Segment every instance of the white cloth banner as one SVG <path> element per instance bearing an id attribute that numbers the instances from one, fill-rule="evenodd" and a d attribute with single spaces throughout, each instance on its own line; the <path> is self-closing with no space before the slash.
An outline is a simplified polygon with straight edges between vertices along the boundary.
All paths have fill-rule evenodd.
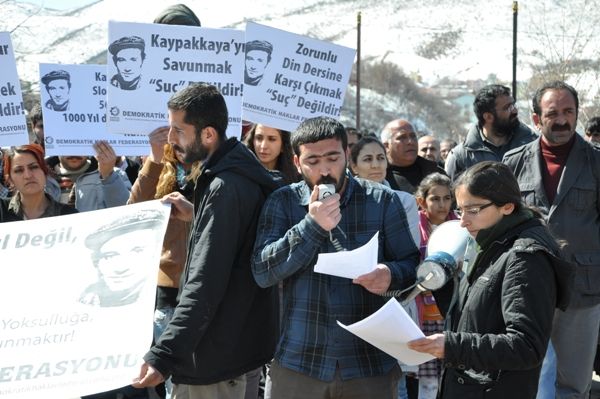
<path id="1" fill-rule="evenodd" d="M 167 103 L 172 94 L 194 82 L 206 82 L 217 86 L 225 99 L 229 114 L 228 137 L 241 137 L 241 117 L 244 31 L 229 29 L 214 29 L 173 25 L 132 23 L 109 21 L 108 74 L 108 102 L 109 106 L 108 125 L 109 132 L 114 133 L 148 134 L 157 128 L 168 124 Z"/>
<path id="2" fill-rule="evenodd" d="M 24 108 L 19 78 L 17 72 L 12 43 L 8 32 L 0 32 L 0 147 L 4 147 L 28 144 L 29 141 Z"/>
<path id="3" fill-rule="evenodd" d="M 72 155 L 91 156 L 95 154 L 92 144 L 99 140 L 106 140 L 113 148 L 118 155 L 147 155 L 150 150 L 148 137 L 144 135 L 118 135 L 108 133 L 106 122 L 106 65 L 76 65 L 54 64 L 40 64 L 40 91 L 44 123 L 46 156 L 61 155 Z"/>
<path id="4" fill-rule="evenodd" d="M 152 324 L 159 260 L 170 209 L 156 200 L 132 205 L 66 216 L 0 224 L 0 398 L 50 398 L 65 399 L 109 390 L 128 385 L 139 371 L 140 364 L 152 341 Z"/>
<path id="5" fill-rule="evenodd" d="M 320 116 L 328 116 L 339 119 L 345 93 L 356 51 L 353 49 L 314 39 L 254 23 L 247 23 L 246 30 L 243 119 L 292 132 L 305 119 Z"/>

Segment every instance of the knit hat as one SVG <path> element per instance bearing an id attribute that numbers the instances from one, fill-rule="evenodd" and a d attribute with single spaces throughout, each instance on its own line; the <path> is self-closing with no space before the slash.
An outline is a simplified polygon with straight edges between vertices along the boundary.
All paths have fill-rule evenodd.
<path id="1" fill-rule="evenodd" d="M 154 23 L 172 25 L 178 25 L 195 26 L 200 27 L 201 25 L 199 18 L 195 14 L 190 8 L 183 4 L 177 4 L 168 7 L 159 13 L 159 15 L 155 18 Z"/>

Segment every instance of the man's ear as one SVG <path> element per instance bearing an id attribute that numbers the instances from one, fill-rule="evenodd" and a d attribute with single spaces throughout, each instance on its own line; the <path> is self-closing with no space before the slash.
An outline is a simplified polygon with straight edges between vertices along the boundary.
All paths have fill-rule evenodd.
<path id="1" fill-rule="evenodd" d="M 541 120 L 539 115 L 535 113 L 533 113 L 532 116 L 532 120 L 534 124 L 534 126 L 538 128 L 539 129 L 541 128 L 541 124 L 540 122 Z"/>
<path id="2" fill-rule="evenodd" d="M 294 165 L 295 165 L 298 172 L 299 173 L 301 174 L 302 173 L 300 164 L 299 157 L 296 155 L 294 155 L 293 158 Z"/>
<path id="3" fill-rule="evenodd" d="M 207 145 L 212 147 L 213 146 L 219 141 L 219 135 L 215 128 L 211 126 L 208 126 L 203 129 L 202 129 L 200 133 L 202 141 Z"/>
<path id="4" fill-rule="evenodd" d="M 484 112 L 482 116 L 483 116 L 484 121 L 486 124 L 490 124 L 494 122 L 495 117 L 494 117 L 493 113 L 489 112 Z"/>

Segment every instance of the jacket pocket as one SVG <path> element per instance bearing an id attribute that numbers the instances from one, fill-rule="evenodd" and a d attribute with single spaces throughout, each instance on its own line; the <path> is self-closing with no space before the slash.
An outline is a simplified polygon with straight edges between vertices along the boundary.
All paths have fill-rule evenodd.
<path id="1" fill-rule="evenodd" d="M 595 207 L 595 191 L 593 186 L 586 187 L 582 186 L 573 186 L 569 191 L 566 198 L 567 203 L 574 209 L 580 211 L 590 208 Z"/>
<path id="2" fill-rule="evenodd" d="M 575 290 L 585 296 L 600 296 L 600 252 L 582 252 L 574 254 L 576 263 Z"/>

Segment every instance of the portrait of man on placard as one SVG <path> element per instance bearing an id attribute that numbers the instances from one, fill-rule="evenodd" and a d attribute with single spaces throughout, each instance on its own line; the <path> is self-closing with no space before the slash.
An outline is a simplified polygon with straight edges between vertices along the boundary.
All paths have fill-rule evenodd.
<path id="1" fill-rule="evenodd" d="M 64 112 L 69 109 L 70 92 L 71 86 L 70 75 L 67 71 L 61 70 L 56 70 L 48 73 L 41 78 L 41 80 L 50 98 L 44 105 L 46 109 L 60 112 Z"/>
<path id="2" fill-rule="evenodd" d="M 145 42 L 141 37 L 135 36 L 123 37 L 111 43 L 108 50 L 112 56 L 113 63 L 117 69 L 117 74 L 113 75 L 110 80 L 110 84 L 115 87 L 125 90 L 136 90 L 141 87 L 141 81 L 142 67 L 146 56 L 145 51 Z"/>
<path id="3" fill-rule="evenodd" d="M 253 86 L 259 85 L 264 75 L 266 68 L 270 61 L 273 48 L 272 44 L 268 41 L 255 40 L 245 43 L 245 73 L 244 80 L 245 84 Z"/>
<path id="4" fill-rule="evenodd" d="M 148 268 L 154 261 L 157 265 L 160 259 L 156 255 L 156 248 L 160 246 L 159 228 L 162 222 L 161 213 L 155 210 L 145 210 L 128 217 L 118 219 L 101 227 L 86 237 L 85 244 L 91 251 L 92 261 L 98 275 L 98 279 L 84 290 L 79 299 L 81 303 L 92 306 L 107 307 L 123 306 L 136 302 L 146 282 Z"/>

